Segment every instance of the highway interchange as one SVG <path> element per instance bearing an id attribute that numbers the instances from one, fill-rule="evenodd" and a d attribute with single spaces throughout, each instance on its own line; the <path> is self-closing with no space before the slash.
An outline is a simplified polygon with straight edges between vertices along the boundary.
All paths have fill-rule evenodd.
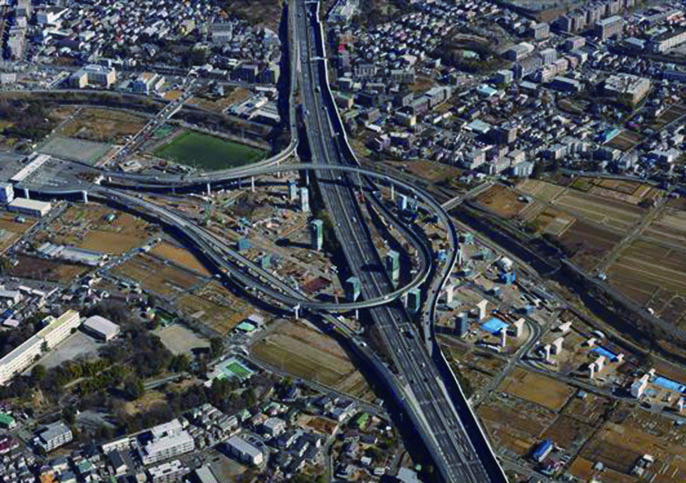
<path id="1" fill-rule="evenodd" d="M 294 41 L 291 46 L 291 142 L 285 151 L 257 165 L 196 176 L 161 180 L 148 176 L 107 173 L 104 184 L 88 186 L 89 197 L 137 210 L 180 232 L 226 277 L 243 287 L 252 287 L 285 310 L 301 307 L 321 316 L 352 342 L 354 348 L 374 367 L 407 414 L 444 481 L 465 482 L 506 481 L 503 471 L 477 421 L 439 349 L 434 338 L 433 325 L 438 297 L 457 260 L 457 231 L 444 209 L 431 196 L 400 180 L 360 168 L 348 143 L 328 86 L 322 26 L 319 20 L 319 3 L 302 0 L 291 0 L 289 14 Z M 315 179 L 351 272 L 361 281 L 361 300 L 343 303 L 323 302 L 311 299 L 244 257 L 217 236 L 181 215 L 168 210 L 126 190 L 112 188 L 118 183 L 139 190 L 181 187 L 204 189 L 239 179 L 284 171 L 315 169 Z M 353 172 L 364 188 L 373 188 L 374 180 L 393 184 L 407 194 L 413 195 L 436 214 L 447 230 L 450 246 L 448 261 L 435 267 L 430 247 L 415 237 L 387 212 L 383 215 L 414 244 L 420 259 L 419 269 L 410 283 L 396 290 L 386 273 L 357 200 L 356 186 L 351 179 Z M 354 310 L 366 309 L 391 359 L 392 369 L 361 339 L 339 323 L 330 313 Z M 308 144 L 313 164 L 278 165 L 293 156 L 298 143 L 293 104 L 296 79 L 300 89 Z M 411 288 L 422 286 L 425 300 L 421 335 L 399 299 Z M 81 182 L 78 186 L 40 193 L 47 196 L 75 195 L 86 189 Z M 371 200 L 377 210 L 383 210 L 382 204 Z"/>

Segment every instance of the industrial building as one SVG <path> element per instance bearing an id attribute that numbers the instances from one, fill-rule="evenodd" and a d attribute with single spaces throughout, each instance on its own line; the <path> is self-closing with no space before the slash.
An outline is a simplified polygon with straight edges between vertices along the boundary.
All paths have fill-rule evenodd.
<path id="1" fill-rule="evenodd" d="M 184 430 L 179 420 L 175 419 L 171 421 L 154 427 L 150 429 L 151 440 L 144 445 L 139 450 L 140 456 L 143 464 L 148 465 L 177 456 L 195 449 L 195 443 L 188 431 Z"/>
<path id="2" fill-rule="evenodd" d="M 37 252 L 41 255 L 47 258 L 53 258 L 86 265 L 89 266 L 103 266 L 107 259 L 106 255 L 95 251 L 74 247 L 69 247 L 46 242 L 37 248 Z"/>
<path id="3" fill-rule="evenodd" d="M 45 163 L 51 159 L 50 156 L 43 154 L 37 154 L 33 153 L 28 159 L 27 164 L 23 168 L 10 178 L 10 183 L 19 183 L 23 181 L 32 174 L 45 164 Z"/>
<path id="4" fill-rule="evenodd" d="M 20 373 L 26 369 L 35 361 L 36 357 L 40 357 L 43 353 L 44 343 L 50 349 L 56 346 L 70 335 L 72 330 L 77 328 L 81 323 L 81 319 L 79 313 L 73 310 L 69 310 L 56 319 L 52 316 L 45 320 L 49 323 L 44 328 L 16 348 L 0 360 L 0 385 L 4 385 L 16 374 Z"/>
<path id="5" fill-rule="evenodd" d="M 109 341 L 116 337 L 120 332 L 120 328 L 118 325 L 103 317 L 96 315 L 86 319 L 82 325 L 82 329 L 89 334 L 105 342 Z"/>
<path id="6" fill-rule="evenodd" d="M 241 462 L 257 466 L 261 464 L 264 460 L 264 456 L 261 450 L 239 436 L 233 436 L 227 440 L 225 444 L 229 454 L 237 458 Z"/>
<path id="7" fill-rule="evenodd" d="M 39 217 L 45 216 L 52 208 L 51 202 L 46 202 L 24 198 L 16 198 L 8 204 L 8 209 L 11 211 L 23 214 L 30 216 Z"/>
<path id="8" fill-rule="evenodd" d="M 73 440 L 73 434 L 69 427 L 61 421 L 56 422 L 46 426 L 38 432 L 37 444 L 46 452 L 49 452 Z"/>

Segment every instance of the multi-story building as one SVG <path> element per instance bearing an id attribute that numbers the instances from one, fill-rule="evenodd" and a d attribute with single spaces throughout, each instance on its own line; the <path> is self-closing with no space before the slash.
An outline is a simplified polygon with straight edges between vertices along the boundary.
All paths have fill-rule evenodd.
<path id="1" fill-rule="evenodd" d="M 640 77 L 634 75 L 622 73 L 610 76 L 605 82 L 604 89 L 607 94 L 617 97 L 617 101 L 636 106 L 648 93 L 651 87 L 651 82 L 649 79 Z"/>
<path id="2" fill-rule="evenodd" d="M 145 465 L 151 464 L 177 456 L 195 449 L 194 441 L 192 437 L 188 432 L 184 430 L 178 419 L 175 419 L 170 422 L 153 427 L 150 431 L 152 437 L 149 442 L 139 449 L 141 459 Z"/>
<path id="3" fill-rule="evenodd" d="M 14 191 L 12 183 L 0 183 L 0 203 L 10 203 L 14 198 Z"/>
<path id="4" fill-rule="evenodd" d="M 233 436 L 226 441 L 226 447 L 230 454 L 234 456 L 242 462 L 257 466 L 261 464 L 264 460 L 264 455 L 261 450 L 239 436 Z"/>
<path id="5" fill-rule="evenodd" d="M 71 334 L 72 330 L 77 328 L 81 324 L 81 319 L 79 313 L 73 310 L 69 310 L 56 319 L 52 316 L 45 320 L 49 324 L 38 332 L 0 360 L 0 386 L 6 383 L 15 375 L 21 372 L 27 368 L 32 364 L 43 354 L 44 350 L 49 350 L 57 345 L 65 339 Z"/>
<path id="6" fill-rule="evenodd" d="M 114 68 L 96 64 L 92 64 L 84 67 L 70 76 L 69 82 L 72 87 L 83 88 L 89 86 L 96 86 L 108 88 L 116 81 L 116 71 Z"/>
<path id="7" fill-rule="evenodd" d="M 165 78 L 153 72 L 143 72 L 132 82 L 131 87 L 132 91 L 137 93 L 148 94 L 155 92 L 162 88 L 165 82 Z"/>
<path id="8" fill-rule="evenodd" d="M 38 432 L 38 444 L 45 452 L 49 452 L 56 448 L 61 446 L 73 440 L 73 434 L 69 427 L 60 421 L 48 425 Z"/>
<path id="9" fill-rule="evenodd" d="M 618 16 L 612 16 L 605 19 L 600 20 L 596 23 L 595 28 L 595 33 L 601 40 L 605 40 L 610 38 L 621 34 L 623 30 L 624 25 L 624 21 L 622 17 Z"/>
<path id="10" fill-rule="evenodd" d="M 654 53 L 663 53 L 686 42 L 686 29 L 681 29 L 677 31 L 665 32 L 649 40 L 647 45 L 649 50 Z"/>

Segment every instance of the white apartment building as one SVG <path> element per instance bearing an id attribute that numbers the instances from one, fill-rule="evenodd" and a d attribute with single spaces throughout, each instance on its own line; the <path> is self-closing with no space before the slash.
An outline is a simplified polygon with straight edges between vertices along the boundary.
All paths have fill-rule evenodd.
<path id="1" fill-rule="evenodd" d="M 139 450 L 142 462 L 146 465 L 151 464 L 177 456 L 195 449 L 194 441 L 192 437 L 182 426 L 177 418 L 167 423 L 151 428 L 153 439 Z"/>
<path id="2" fill-rule="evenodd" d="M 0 360 L 0 385 L 4 385 L 17 374 L 22 372 L 32 364 L 42 355 L 44 344 L 46 345 L 48 350 L 53 348 L 69 336 L 72 330 L 78 328 L 81 322 L 81 318 L 79 312 L 73 310 L 69 310 L 57 318 L 51 317 L 46 319 L 48 325 L 38 332 Z"/>

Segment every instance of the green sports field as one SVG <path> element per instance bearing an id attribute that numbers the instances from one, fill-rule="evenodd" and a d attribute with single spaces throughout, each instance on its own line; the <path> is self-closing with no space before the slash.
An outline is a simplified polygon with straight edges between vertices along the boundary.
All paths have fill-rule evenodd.
<path id="1" fill-rule="evenodd" d="M 164 144 L 155 150 L 154 154 L 159 157 L 182 164 L 208 170 L 214 170 L 228 168 L 250 164 L 263 159 L 266 155 L 265 151 L 245 145 L 229 141 L 213 136 L 191 131 L 185 131 L 168 143 Z"/>

